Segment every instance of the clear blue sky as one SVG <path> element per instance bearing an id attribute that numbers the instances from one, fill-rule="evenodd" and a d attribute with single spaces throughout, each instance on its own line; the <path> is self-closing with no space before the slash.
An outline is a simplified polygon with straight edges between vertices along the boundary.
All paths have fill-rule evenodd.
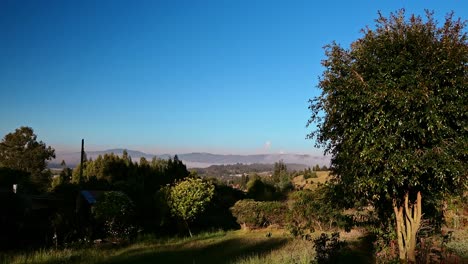
<path id="1" fill-rule="evenodd" d="M 100 149 L 120 147 L 155 153 L 209 152 L 220 153 L 317 153 L 313 141 L 304 139 L 309 130 L 305 127 L 309 114 L 307 101 L 319 93 L 316 87 L 322 69 L 320 62 L 324 55 L 322 47 L 334 40 L 344 46 L 361 36 L 359 30 L 367 25 L 373 27 L 379 9 L 385 15 L 400 8 L 406 8 L 407 13 L 423 14 L 425 9 L 434 10 L 439 21 L 452 9 L 457 16 L 468 20 L 468 5 L 465 0 L 319 1 L 255 1 L 251 0 L 179 1 L 174 0 L 164 1 L 47 1 L 0 0 L 0 137 L 23 125 L 32 126 L 39 138 L 59 151 L 79 151 L 81 138 L 85 138 L 88 149 Z"/>

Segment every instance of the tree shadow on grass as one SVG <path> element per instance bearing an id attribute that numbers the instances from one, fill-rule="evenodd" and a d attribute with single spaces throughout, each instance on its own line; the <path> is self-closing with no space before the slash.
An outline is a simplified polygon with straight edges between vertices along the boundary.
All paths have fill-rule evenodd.
<path id="1" fill-rule="evenodd" d="M 287 243 L 288 239 L 284 238 L 274 238 L 258 240 L 249 240 L 237 238 L 232 238 L 217 243 L 204 245 L 199 245 L 192 243 L 183 244 L 178 246 L 174 245 L 167 246 L 151 247 L 127 251 L 120 255 L 113 257 L 102 264 L 142 263 L 188 263 L 192 264 L 197 263 L 229 263 L 246 256 L 264 254 L 281 247 Z"/>
<path id="2" fill-rule="evenodd" d="M 368 264 L 375 263 L 375 258 L 373 254 L 373 244 L 374 238 L 369 235 L 362 237 L 358 238 L 357 241 L 353 241 L 347 242 L 347 245 L 336 254 L 333 258 L 332 263 L 351 263 Z"/>

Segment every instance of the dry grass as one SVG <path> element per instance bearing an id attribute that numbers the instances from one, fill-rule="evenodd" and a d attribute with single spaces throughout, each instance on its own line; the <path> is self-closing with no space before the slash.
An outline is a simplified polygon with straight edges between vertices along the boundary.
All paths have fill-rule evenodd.
<path id="1" fill-rule="evenodd" d="M 295 186 L 300 188 L 312 190 L 316 189 L 319 184 L 322 184 L 329 180 L 329 176 L 330 172 L 328 171 L 318 171 L 317 173 L 316 171 L 317 177 L 318 178 L 312 178 L 306 179 L 305 180 L 303 175 L 296 176 L 292 181 Z"/>

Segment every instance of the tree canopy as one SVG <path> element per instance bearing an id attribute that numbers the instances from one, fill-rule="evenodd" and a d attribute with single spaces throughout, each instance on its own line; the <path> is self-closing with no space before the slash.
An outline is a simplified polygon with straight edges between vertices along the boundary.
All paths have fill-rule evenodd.
<path id="1" fill-rule="evenodd" d="M 37 137 L 32 128 L 28 127 L 20 127 L 13 132 L 6 135 L 0 144 L 0 167 L 3 167 L 26 172 L 30 174 L 32 181 L 42 187 L 46 188 L 49 180 L 49 175 L 44 173 L 47 167 L 47 161 L 55 157 L 55 150 L 41 141 L 37 141 Z"/>
<path id="2" fill-rule="evenodd" d="M 215 188 L 213 184 L 198 178 L 187 178 L 187 179 L 178 183 L 171 188 L 169 196 L 169 205 L 172 213 L 176 216 L 181 218 L 185 222 L 191 237 L 192 234 L 188 225 L 188 222 L 194 219 L 199 214 L 204 211 L 214 195 Z"/>
<path id="3" fill-rule="evenodd" d="M 344 197 L 364 198 L 379 209 L 386 210 L 392 206 L 396 215 L 403 209 L 406 216 L 414 217 L 414 234 L 402 234 L 406 236 L 415 235 L 419 225 L 417 205 L 423 195 L 434 197 L 442 194 L 466 188 L 467 180 L 468 121 L 467 88 L 468 47 L 464 21 L 454 19 L 453 14 L 447 15 L 444 23 L 440 28 L 430 12 L 426 12 L 426 19 L 413 15 L 406 18 L 404 9 L 387 17 L 380 15 L 374 28 L 363 29 L 363 36 L 346 49 L 335 43 L 325 46 L 326 59 L 321 63 L 325 68 L 318 85 L 322 91 L 321 95 L 310 100 L 311 117 L 308 123 L 309 128 L 318 125 L 307 137 L 317 139 L 317 145 L 325 148 L 325 152 L 332 155 L 331 168 L 338 186 L 343 186 Z M 400 248 L 400 257 L 412 262 L 415 258 L 410 254 L 412 243 L 402 238 L 403 246 L 408 248 L 408 256 L 403 256 Z M 407 200 L 417 199 L 414 207 Z"/>

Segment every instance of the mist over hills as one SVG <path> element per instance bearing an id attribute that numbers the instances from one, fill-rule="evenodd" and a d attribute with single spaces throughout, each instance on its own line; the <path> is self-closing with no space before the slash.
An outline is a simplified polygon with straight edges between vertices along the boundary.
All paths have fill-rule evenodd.
<path id="1" fill-rule="evenodd" d="M 205 168 L 214 165 L 224 165 L 241 163 L 244 164 L 273 164 L 281 159 L 284 163 L 301 164 L 307 166 L 312 166 L 318 164 L 321 166 L 326 165 L 328 166 L 330 161 L 330 157 L 321 155 L 316 156 L 304 154 L 265 154 L 243 155 L 227 155 L 207 153 L 187 153 L 183 154 L 178 154 L 179 159 L 183 161 L 188 168 Z M 64 160 L 68 167 L 75 167 L 80 161 L 80 152 L 73 152 L 71 153 L 56 153 L 56 158 L 49 163 L 49 167 L 54 168 L 60 167 L 61 160 Z M 174 155 L 164 154 L 159 155 L 146 153 L 134 150 L 127 150 L 127 152 L 134 161 L 138 162 L 142 156 L 149 160 L 151 160 L 154 156 L 162 159 L 168 159 Z M 113 153 L 117 155 L 122 155 L 124 149 L 108 149 L 110 150 L 96 151 L 87 151 L 86 154 L 88 159 L 90 158 L 95 159 L 100 155 Z"/>

